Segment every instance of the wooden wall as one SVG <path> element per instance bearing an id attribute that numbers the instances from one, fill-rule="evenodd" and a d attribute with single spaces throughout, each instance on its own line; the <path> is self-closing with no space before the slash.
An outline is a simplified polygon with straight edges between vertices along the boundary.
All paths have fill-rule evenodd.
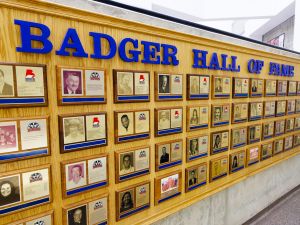
<path id="1" fill-rule="evenodd" d="M 166 102 L 154 102 L 154 72 L 159 72 L 183 74 L 191 74 L 224 75 L 232 77 L 243 77 L 268 79 L 268 65 L 270 61 L 295 65 L 295 77 L 291 78 L 281 77 L 275 77 L 279 80 L 300 80 L 297 74 L 300 70 L 299 60 L 292 58 L 202 38 L 114 18 L 50 4 L 39 1 L 12 0 L 0 2 L 0 62 L 47 64 L 47 75 L 49 103 L 48 107 L 40 107 L 0 109 L 0 118 L 6 118 L 40 116 L 50 115 L 51 156 L 37 158 L 1 164 L 0 173 L 35 167 L 42 165 L 51 164 L 52 170 L 52 185 L 53 203 L 9 215 L 0 219 L 0 225 L 7 224 L 54 209 L 55 225 L 62 225 L 62 207 L 99 195 L 109 193 L 109 224 L 147 224 L 162 218 L 175 212 L 263 170 L 279 162 L 299 153 L 299 147 L 275 156 L 269 159 L 247 168 L 190 192 L 186 194 L 182 185 L 182 195 L 154 207 L 154 178 L 181 169 L 184 184 L 185 175 L 184 171 L 186 167 L 192 166 L 240 150 L 232 150 L 212 156 L 186 163 L 186 137 L 194 136 L 198 134 L 208 134 L 215 131 L 250 125 L 274 120 L 273 118 L 216 128 L 211 128 L 198 131 L 186 132 L 186 106 L 198 104 L 211 104 L 240 102 L 244 99 L 213 99 L 198 101 L 186 101 L 186 80 L 184 75 L 184 100 L 167 102 L 168 106 L 180 106 L 184 108 L 182 133 L 160 137 L 154 137 L 154 109 L 166 106 Z M 88 35 L 90 31 L 105 33 L 114 37 L 117 42 L 126 37 L 175 45 L 178 49 L 178 57 L 180 62 L 179 66 L 149 65 L 138 63 L 125 63 L 117 56 L 110 60 L 100 60 L 88 58 L 64 57 L 55 55 L 54 51 L 49 54 L 29 54 L 16 52 L 16 47 L 20 45 L 19 27 L 14 24 L 14 19 L 30 21 L 42 23 L 50 27 L 52 33 L 50 39 L 54 46 L 54 50 L 59 49 L 67 28 L 76 28 L 86 51 L 92 55 L 93 47 L 92 39 Z M 96 105 L 57 106 L 56 66 L 104 68 L 106 73 L 107 97 L 107 104 Z M 105 111 L 108 116 L 108 146 L 88 149 L 65 154 L 59 154 L 58 115 L 63 114 L 92 112 Z M 62 200 L 61 175 L 60 161 L 62 161 L 97 155 L 103 153 L 109 153 L 109 186 L 104 188 L 88 192 Z M 150 103 L 135 103 L 113 104 L 112 75 L 113 69 L 150 71 L 151 79 L 150 87 L 151 99 Z M 117 110 L 135 110 L 138 109 L 151 109 L 151 135 L 150 139 L 118 144 L 114 144 L 114 123 L 113 112 Z M 114 152 L 119 150 L 146 145 L 151 145 L 151 174 L 116 184 L 115 179 Z M 115 199 L 115 191 L 147 180 L 151 180 L 151 208 L 121 221 L 116 222 Z M 192 68 L 192 48 L 204 49 L 210 52 L 225 53 L 238 56 L 238 62 L 241 66 L 241 71 L 237 73 L 218 71 L 201 70 Z M 161 171 L 155 173 L 155 143 L 176 139 L 183 139 L 183 164 L 178 166 Z M 265 65 L 260 75 L 249 74 L 247 70 L 247 61 L 252 58 L 257 58 L 265 61 Z M 263 97 L 262 100 L 281 99 L 294 99 L 298 97 Z M 259 100 L 254 98 L 246 98 L 250 102 Z M 288 118 L 296 115 L 289 115 Z"/>

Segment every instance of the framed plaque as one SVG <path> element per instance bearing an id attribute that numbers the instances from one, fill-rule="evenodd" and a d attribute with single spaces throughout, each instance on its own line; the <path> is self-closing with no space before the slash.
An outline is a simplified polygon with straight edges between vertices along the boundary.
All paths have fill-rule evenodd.
<path id="1" fill-rule="evenodd" d="M 231 85 L 231 79 L 230 77 L 218 76 L 213 76 L 213 97 L 216 98 L 228 98 L 230 97 Z"/>
<path id="2" fill-rule="evenodd" d="M 246 145 L 247 143 L 247 127 L 240 127 L 231 130 L 231 148 L 233 149 L 241 147 Z"/>
<path id="3" fill-rule="evenodd" d="M 116 181 L 117 183 L 121 182 L 141 176 L 145 175 L 150 173 L 150 147 L 148 146 L 144 146 L 142 147 L 130 149 L 127 149 L 123 151 L 115 152 L 116 172 Z"/>
<path id="4" fill-rule="evenodd" d="M 155 205 L 156 205 L 170 199 L 180 195 L 181 194 L 182 186 L 182 172 L 178 170 L 178 171 L 163 175 L 159 177 L 155 178 L 154 184 L 155 186 Z"/>
<path id="5" fill-rule="evenodd" d="M 266 143 L 262 144 L 261 149 L 261 160 L 264 160 L 271 157 L 273 152 L 273 142 L 268 142 L 270 143 Z"/>
<path id="6" fill-rule="evenodd" d="M 50 155 L 49 132 L 49 122 L 48 117 L 37 117 L 35 118 L 28 118 L 0 119 L 0 163 L 9 161 L 13 161 L 36 157 Z"/>
<path id="7" fill-rule="evenodd" d="M 249 96 L 249 79 L 247 78 L 242 78 L 236 77 L 234 78 L 233 79 L 233 96 L 234 98 L 247 97 Z"/>
<path id="8" fill-rule="evenodd" d="M 284 148 L 284 139 L 282 138 L 280 139 L 278 139 L 274 140 L 274 146 L 273 155 L 279 154 L 279 153 L 283 152 Z"/>
<path id="9" fill-rule="evenodd" d="M 215 154 L 226 151 L 228 151 L 229 145 L 229 130 L 222 130 L 224 131 L 220 131 L 212 133 L 211 134 L 211 153 L 212 155 Z"/>
<path id="10" fill-rule="evenodd" d="M 232 123 L 238 123 L 247 122 L 248 120 L 248 103 L 232 103 Z"/>
<path id="11" fill-rule="evenodd" d="M 300 81 L 298 81 L 297 84 L 297 95 L 300 95 Z"/>
<path id="12" fill-rule="evenodd" d="M 284 116 L 286 113 L 286 107 L 287 103 L 286 105 L 286 100 L 278 100 L 280 101 L 276 101 L 276 116 Z"/>
<path id="13" fill-rule="evenodd" d="M 295 119 L 293 118 L 287 118 L 286 121 L 286 128 L 285 132 L 287 133 L 288 132 L 294 131 L 294 123 Z"/>
<path id="14" fill-rule="evenodd" d="M 186 141 L 187 148 L 186 157 L 187 155 L 187 160 L 188 162 L 194 160 L 208 156 L 209 140 L 209 136 L 207 135 L 197 135 L 199 136 L 189 137 L 188 137 Z"/>
<path id="15" fill-rule="evenodd" d="M 44 106 L 48 106 L 47 87 L 47 72 L 46 65 L 32 64 L 16 64 L 0 63 L 0 107 L 15 107 Z"/>
<path id="16" fill-rule="evenodd" d="M 300 113 L 300 99 L 296 99 L 295 106 L 295 113 Z M 300 82 L 299 81 L 299 83 L 300 83 Z"/>
<path id="17" fill-rule="evenodd" d="M 69 67 L 57 66 L 57 92 L 58 104 L 61 105 L 86 104 L 97 104 L 106 103 L 106 90 L 105 73 L 104 69 L 96 68 Z"/>
<path id="18" fill-rule="evenodd" d="M 199 106 L 187 106 L 187 130 L 190 131 L 206 128 L 208 128 L 209 118 L 209 106 L 207 105 L 201 105 Z"/>
<path id="19" fill-rule="evenodd" d="M 288 81 L 288 94 L 289 96 L 293 96 L 297 94 L 297 82 L 295 81 Z"/>
<path id="20" fill-rule="evenodd" d="M 293 114 L 295 113 L 296 105 L 296 100 L 294 99 L 290 99 L 292 100 L 287 100 L 287 113 L 288 115 Z"/>
<path id="21" fill-rule="evenodd" d="M 150 73 L 147 71 L 141 71 L 121 70 L 113 70 L 114 96 L 114 101 L 115 103 L 126 102 L 149 102 L 150 100 Z"/>
<path id="22" fill-rule="evenodd" d="M 294 120 L 294 130 L 299 130 L 300 128 L 300 117 L 295 117 Z"/>
<path id="23" fill-rule="evenodd" d="M 210 77 L 207 75 L 187 74 L 187 99 L 190 100 L 208 99 L 209 98 L 210 88 Z"/>
<path id="24" fill-rule="evenodd" d="M 68 225 L 87 224 L 91 224 L 104 225 L 108 223 L 108 206 L 109 208 L 108 199 L 108 195 L 104 195 L 100 196 L 97 196 L 91 199 L 86 200 L 63 208 L 63 218 L 64 224 Z"/>
<path id="25" fill-rule="evenodd" d="M 246 165 L 249 166 L 250 166 L 259 162 L 260 160 L 260 147 L 258 146 L 254 146 L 247 149 L 247 154 Z"/>
<path id="26" fill-rule="evenodd" d="M 277 96 L 285 96 L 287 95 L 288 83 L 287 81 L 283 80 L 278 80 L 277 83 Z"/>
<path id="27" fill-rule="evenodd" d="M 300 133 L 296 133 L 295 135 L 294 133 L 294 142 L 293 146 L 296 147 L 300 145 Z"/>
<path id="28" fill-rule="evenodd" d="M 175 108 L 165 108 L 155 109 L 155 136 L 161 136 L 173 134 L 182 132 L 183 124 L 183 119 L 182 121 L 183 115 L 182 116 L 183 111 L 183 107 L 177 107 Z"/>
<path id="29" fill-rule="evenodd" d="M 144 110 L 126 111 L 116 111 L 114 112 L 115 136 L 115 143 L 120 143 L 134 141 L 138 140 L 147 139 L 150 137 L 150 110 L 148 109 L 142 109 Z"/>
<path id="30" fill-rule="evenodd" d="M 14 172 L 0 175 L 0 191 L 1 189 L 0 198 L 0 216 L 2 216 L 19 211 L 49 203 L 51 202 L 50 173 L 50 165 L 42 167 L 38 167 L 33 170 L 24 169 L 26 170 L 20 170 L 18 173 Z"/>
<path id="31" fill-rule="evenodd" d="M 156 101 L 164 101 L 169 100 L 173 101 L 178 100 L 182 100 L 183 98 L 183 75 L 181 74 L 174 74 L 160 73 L 156 72 L 155 75 L 155 97 Z"/>
<path id="32" fill-rule="evenodd" d="M 251 144 L 256 142 L 260 142 L 261 138 L 261 124 L 254 124 L 256 125 L 252 125 L 248 126 L 248 143 Z"/>
<path id="33" fill-rule="evenodd" d="M 277 88 L 277 84 L 276 80 L 265 80 L 265 96 L 276 96 L 277 92 L 276 86 Z"/>
<path id="34" fill-rule="evenodd" d="M 85 158 L 81 158 L 78 160 L 70 160 L 62 162 L 61 161 L 62 179 L 62 184 L 63 196 L 64 198 L 71 197 L 77 194 L 88 191 L 104 187 L 108 185 L 108 158 L 107 154 L 103 154 L 105 155 L 101 155 Z"/>
<path id="35" fill-rule="evenodd" d="M 240 170 L 245 168 L 245 161 L 246 157 L 246 153 L 243 149 L 243 151 L 241 151 L 234 153 L 230 154 L 230 173 L 234 173 Z"/>
<path id="36" fill-rule="evenodd" d="M 289 150 L 293 148 L 293 135 L 289 135 L 291 136 L 286 136 L 284 139 L 284 151 L 285 151 Z"/>
<path id="37" fill-rule="evenodd" d="M 263 96 L 264 86 L 264 80 L 262 79 L 251 78 L 251 84 L 250 93 L 250 97 L 261 97 Z"/>
<path id="38" fill-rule="evenodd" d="M 167 142 L 159 143 L 155 145 L 155 149 L 156 155 L 155 153 L 156 161 L 156 171 L 162 170 L 182 164 L 183 147 L 183 143 L 182 140 L 173 140 Z"/>
<path id="39" fill-rule="evenodd" d="M 10 223 L 8 224 L 13 225 L 52 225 L 54 224 L 53 211 L 47 211 L 47 212 L 23 219 L 16 222 Z"/>
<path id="40" fill-rule="evenodd" d="M 249 119 L 250 121 L 259 120 L 262 118 L 263 112 L 263 102 L 250 102 L 249 105 Z"/>
<path id="41" fill-rule="evenodd" d="M 275 134 L 273 135 L 278 136 L 284 134 L 285 130 L 285 120 L 277 120 L 279 121 L 275 121 Z"/>
<path id="42" fill-rule="evenodd" d="M 229 166 L 228 163 L 228 157 L 227 155 L 214 159 L 210 160 L 210 182 L 214 181 L 228 175 Z"/>
<path id="43" fill-rule="evenodd" d="M 272 138 L 274 134 L 274 121 L 269 121 L 271 122 L 267 122 L 263 123 L 263 137 L 264 141 L 266 139 Z"/>
<path id="44" fill-rule="evenodd" d="M 93 148 L 107 145 L 107 121 L 105 112 L 94 112 L 96 113 L 78 114 L 58 115 L 59 120 L 60 148 L 61 153 L 63 153 L 90 148 Z"/>
<path id="45" fill-rule="evenodd" d="M 264 102 L 264 118 L 266 118 L 275 117 L 276 101 L 268 101 Z"/>
<path id="46" fill-rule="evenodd" d="M 117 221 L 118 221 L 136 213 L 140 212 L 149 208 L 150 208 L 150 194 L 151 192 L 150 187 L 150 182 L 148 181 L 146 182 L 140 183 L 126 188 L 118 191 L 116 191 L 116 216 Z"/>
<path id="47" fill-rule="evenodd" d="M 220 126 L 229 125 L 230 119 L 230 104 L 220 104 L 216 105 L 212 105 L 212 114 L 211 118 L 212 124 L 211 122 L 212 127 L 216 127 Z"/>
<path id="48" fill-rule="evenodd" d="M 185 185 L 186 192 L 188 192 L 196 189 L 206 184 L 207 182 L 207 174 L 208 170 L 207 167 L 207 163 L 205 162 L 185 169 L 185 176 L 186 180 Z"/>

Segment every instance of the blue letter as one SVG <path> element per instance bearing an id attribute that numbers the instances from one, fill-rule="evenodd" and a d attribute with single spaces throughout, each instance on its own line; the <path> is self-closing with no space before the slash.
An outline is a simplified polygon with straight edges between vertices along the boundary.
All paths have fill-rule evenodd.
<path id="1" fill-rule="evenodd" d="M 280 65 L 278 63 L 270 62 L 269 76 L 270 75 L 279 75 L 280 73 Z"/>
<path id="2" fill-rule="evenodd" d="M 163 61 L 162 59 L 161 64 L 166 65 L 171 65 L 171 63 L 169 61 L 169 56 L 171 59 L 171 61 L 174 66 L 177 66 L 179 63 L 179 61 L 176 56 L 177 52 L 177 50 L 176 46 L 165 44 L 161 44 L 161 45 L 163 49 Z M 168 50 L 170 49 L 171 51 Z"/>
<path id="3" fill-rule="evenodd" d="M 207 68 L 206 61 L 206 57 L 208 53 L 207 51 L 201 50 L 193 49 L 194 57 L 194 61 L 193 68 L 200 68 L 205 69 Z M 199 61 L 201 62 L 199 65 Z M 200 55 L 201 53 L 201 57 Z"/>
<path id="4" fill-rule="evenodd" d="M 248 72 L 251 73 L 256 73 L 257 69 L 257 65 L 256 60 L 252 59 L 251 58 L 248 62 Z"/>
<path id="5" fill-rule="evenodd" d="M 51 33 L 49 28 L 45 25 L 38 23 L 30 22 L 19 20 L 14 20 L 14 24 L 20 25 L 21 41 L 21 47 L 16 48 L 17 52 L 25 52 L 36 53 L 45 54 L 51 52 L 53 46 L 51 42 L 48 39 Z M 32 41 L 36 41 L 41 43 L 44 46 L 41 48 L 33 48 L 32 45 Z M 37 28 L 41 31 L 40 35 L 31 34 L 31 27 Z"/>
<path id="6" fill-rule="evenodd" d="M 160 64 L 160 56 L 157 56 L 156 53 L 160 51 L 160 44 L 155 42 L 141 41 L 141 45 L 142 43 L 144 46 L 144 59 L 140 62 L 144 63 L 155 64 Z M 152 60 L 153 59 L 155 60 Z"/>
<path id="7" fill-rule="evenodd" d="M 290 66 L 290 70 L 289 74 L 292 78 L 294 75 L 294 66 Z"/>
<path id="8" fill-rule="evenodd" d="M 232 61 L 231 66 L 231 71 L 235 72 L 239 72 L 240 70 L 240 65 L 238 65 L 237 69 L 236 67 L 237 65 L 236 64 L 237 56 L 231 56 Z"/>
<path id="9" fill-rule="evenodd" d="M 114 57 L 116 53 L 116 48 L 117 48 L 115 40 L 110 36 L 106 34 L 92 32 L 88 33 L 93 37 L 94 41 L 94 54 L 91 55 L 91 58 L 100 59 L 110 59 Z M 101 42 L 101 38 L 106 39 L 108 42 L 110 48 L 108 53 L 107 55 L 103 55 L 102 53 Z"/>
<path id="10" fill-rule="evenodd" d="M 224 54 L 221 54 L 222 62 L 222 66 L 221 70 L 227 71 L 230 69 L 227 69 L 227 59 L 228 55 Z"/>
<path id="11" fill-rule="evenodd" d="M 134 40 L 130 38 L 124 38 L 120 43 L 119 48 L 119 52 L 120 58 L 126 62 L 138 62 L 139 60 L 139 56 L 141 52 L 142 51 L 130 50 L 129 49 L 129 54 L 133 55 L 132 56 L 130 59 L 126 54 L 126 45 L 128 42 L 132 43 L 134 48 L 138 48 L 138 40 Z"/>
<path id="12" fill-rule="evenodd" d="M 257 74 L 260 74 L 261 71 L 263 66 L 264 66 L 264 61 L 260 60 L 257 60 Z"/>
<path id="13" fill-rule="evenodd" d="M 72 49 L 76 50 L 72 53 L 73 56 L 78 57 L 88 57 L 88 55 L 84 50 L 77 33 L 75 29 L 71 28 L 69 28 L 66 34 L 62 44 L 60 50 L 56 51 L 56 54 L 59 55 L 66 56 L 70 56 L 70 52 L 69 52 L 64 49 L 70 48 L 68 49 Z"/>
<path id="14" fill-rule="evenodd" d="M 220 70 L 218 58 L 217 53 L 213 52 L 215 53 L 212 53 L 212 55 L 209 67 L 208 67 L 209 69 Z"/>

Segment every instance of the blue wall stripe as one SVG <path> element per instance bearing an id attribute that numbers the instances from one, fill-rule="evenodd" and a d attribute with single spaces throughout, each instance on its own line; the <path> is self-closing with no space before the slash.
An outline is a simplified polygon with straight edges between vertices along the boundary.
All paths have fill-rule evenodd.
<path id="1" fill-rule="evenodd" d="M 190 127 L 191 131 L 193 129 L 206 128 L 208 127 L 208 124 L 202 124 L 204 125 L 192 126 Z"/>
<path id="2" fill-rule="evenodd" d="M 231 95 L 229 94 L 215 94 L 215 97 L 229 97 Z"/>
<path id="3" fill-rule="evenodd" d="M 149 169 L 144 170 L 140 171 L 127 175 L 120 176 L 120 180 L 124 180 L 134 177 L 144 174 L 148 173 L 149 171 Z"/>
<path id="4" fill-rule="evenodd" d="M 163 95 L 159 95 L 158 98 L 161 99 L 181 99 L 184 97 L 181 95 L 175 95 L 169 96 Z"/>
<path id="5" fill-rule="evenodd" d="M 177 196 L 181 194 L 181 192 L 179 192 L 175 194 L 165 198 L 159 200 L 158 203 L 160 203 L 170 199 Z"/>
<path id="6" fill-rule="evenodd" d="M 261 140 L 259 139 L 256 139 L 248 141 L 252 144 L 252 143 L 259 142 Z"/>
<path id="7" fill-rule="evenodd" d="M 105 221 L 98 224 L 99 225 L 107 225 L 107 221 Z"/>
<path id="8" fill-rule="evenodd" d="M 148 204 L 146 205 L 141 207 L 127 213 L 120 215 L 120 218 L 124 218 L 128 216 L 136 213 L 150 207 L 150 204 Z"/>
<path id="9" fill-rule="evenodd" d="M 207 156 L 208 154 L 209 153 L 205 153 L 195 156 L 190 157 L 189 160 L 193 160 L 196 159 Z"/>
<path id="10" fill-rule="evenodd" d="M 203 182 L 189 188 L 187 189 L 190 191 L 195 189 L 206 184 L 206 181 Z"/>
<path id="11" fill-rule="evenodd" d="M 28 104 L 41 103 L 45 103 L 45 98 L 43 97 L 39 98 L 0 98 L 0 104 Z"/>
<path id="12" fill-rule="evenodd" d="M 239 123 L 240 122 L 244 122 L 248 120 L 246 119 L 241 119 L 237 120 L 234 120 L 234 122 Z"/>
<path id="13" fill-rule="evenodd" d="M 238 93 L 233 95 L 235 96 L 233 97 L 248 97 L 248 94 L 246 93 Z"/>
<path id="14" fill-rule="evenodd" d="M 122 101 L 131 100 L 149 100 L 149 96 L 147 95 L 145 96 L 119 96 L 118 95 L 117 100 L 121 101 L 124 100 Z"/>
<path id="15" fill-rule="evenodd" d="M 48 147 L 47 149 L 35 150 L 30 151 L 26 152 L 16 153 L 1 155 L 0 156 L 0 161 L 2 161 L 7 160 L 20 158 L 33 156 L 40 155 L 44 155 L 48 154 Z"/>
<path id="16" fill-rule="evenodd" d="M 145 138 L 149 137 L 149 133 L 145 133 L 147 134 L 140 134 L 131 136 L 119 137 L 118 140 L 120 142 L 128 140 L 132 140 L 136 139 Z"/>
<path id="17" fill-rule="evenodd" d="M 106 139 L 102 139 L 100 140 L 92 141 L 79 143 L 75 144 L 69 144 L 64 146 L 64 150 L 69 150 L 78 149 L 82 148 L 87 147 L 97 146 L 106 144 Z"/>
<path id="18" fill-rule="evenodd" d="M 254 116 L 256 117 L 251 117 L 250 120 L 256 120 L 261 119 L 261 116 Z"/>
<path id="19" fill-rule="evenodd" d="M 171 133 L 181 132 L 182 130 L 182 128 L 171 128 L 173 129 L 169 129 L 158 131 L 158 135 L 168 134 Z"/>
<path id="20" fill-rule="evenodd" d="M 212 124 L 215 126 L 228 125 L 229 123 L 229 121 L 225 121 L 223 122 L 219 122 Z"/>
<path id="21" fill-rule="evenodd" d="M 232 170 L 232 172 L 236 172 L 242 169 L 244 169 L 244 166 L 240 166 L 242 167 L 239 167 L 235 169 Z"/>
<path id="22" fill-rule="evenodd" d="M 103 181 L 105 182 L 101 182 L 99 183 L 93 184 L 80 188 L 79 188 L 72 190 L 66 192 L 66 193 L 68 196 L 76 194 L 89 190 L 103 186 L 105 186 L 107 183 L 107 181 Z"/>
<path id="23" fill-rule="evenodd" d="M 261 94 L 253 94 L 250 96 L 257 97 L 261 97 L 263 95 Z"/>
<path id="24" fill-rule="evenodd" d="M 106 99 L 102 97 L 100 98 L 93 98 L 89 97 L 91 98 L 63 98 L 62 101 L 64 103 L 69 103 L 84 102 L 82 103 L 87 102 L 87 103 L 90 102 L 104 102 L 105 100 Z"/>
<path id="25" fill-rule="evenodd" d="M 172 166 L 177 165 L 182 163 L 182 160 L 178 160 L 178 161 L 173 162 L 159 166 L 159 169 L 164 169 Z"/>
<path id="26" fill-rule="evenodd" d="M 221 178 L 228 175 L 226 174 L 228 173 L 223 173 L 225 174 L 222 174 L 216 177 L 212 178 L 213 181 L 217 179 Z"/>
<path id="27" fill-rule="evenodd" d="M 234 148 L 240 147 L 246 145 L 246 143 L 241 143 L 239 144 L 233 145 L 233 149 Z"/>
<path id="28" fill-rule="evenodd" d="M 225 148 L 222 148 L 218 150 L 213 151 L 214 154 L 217 153 L 225 151 L 229 150 L 228 149 L 228 147 L 223 147 Z"/>
<path id="29" fill-rule="evenodd" d="M 255 164 L 259 162 L 259 160 L 256 161 L 248 164 L 248 166 Z"/>
<path id="30" fill-rule="evenodd" d="M 210 96 L 207 94 L 199 94 L 197 95 L 190 95 L 190 98 L 196 98 L 194 99 L 201 98 L 207 98 Z"/>

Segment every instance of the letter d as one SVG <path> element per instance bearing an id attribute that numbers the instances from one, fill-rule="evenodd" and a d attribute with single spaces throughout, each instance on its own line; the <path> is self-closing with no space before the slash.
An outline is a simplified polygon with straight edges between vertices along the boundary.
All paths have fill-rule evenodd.
<path id="1" fill-rule="evenodd" d="M 51 42 L 48 39 L 51 33 L 49 28 L 45 25 L 38 23 L 31 22 L 19 20 L 14 20 L 14 24 L 18 25 L 20 26 L 21 40 L 21 47 L 16 48 L 17 52 L 26 52 L 44 54 L 50 53 L 53 47 L 53 46 Z M 33 48 L 32 45 L 32 41 L 36 41 L 41 43 L 44 46 L 41 48 Z M 40 35 L 31 34 L 31 27 L 37 28 L 41 31 Z"/>

